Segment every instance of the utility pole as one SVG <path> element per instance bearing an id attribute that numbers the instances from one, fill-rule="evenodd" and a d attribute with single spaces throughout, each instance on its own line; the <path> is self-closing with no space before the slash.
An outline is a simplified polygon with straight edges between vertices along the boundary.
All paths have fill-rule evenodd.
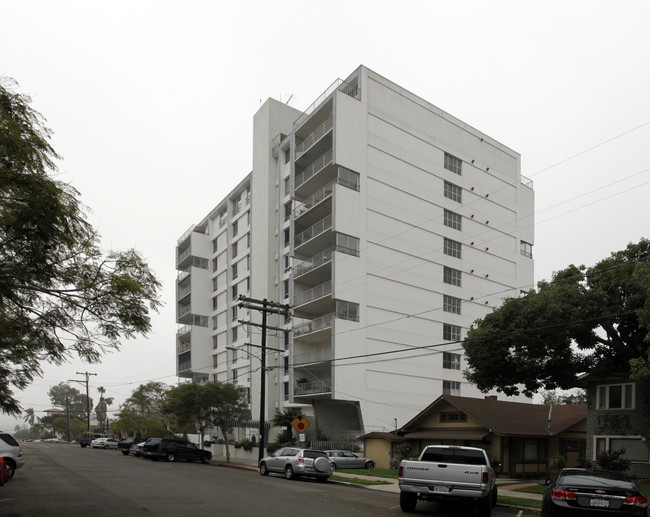
<path id="1" fill-rule="evenodd" d="M 266 385 L 266 343 L 267 317 L 268 313 L 288 315 L 290 310 L 290 306 L 275 303 L 266 299 L 258 300 L 246 297 L 240 294 L 239 299 L 238 306 L 255 310 L 262 312 L 262 317 L 261 356 L 260 358 L 261 364 L 260 408 L 259 427 L 259 446 L 258 463 L 264 457 L 265 439 L 264 435 L 265 431 L 265 407 Z M 239 320 L 241 323 L 256 325 L 252 323 Z M 276 328 L 276 330 L 285 330 Z"/>
<path id="2" fill-rule="evenodd" d="M 90 422 L 91 407 L 89 393 L 89 375 L 97 375 L 96 373 L 82 372 L 76 372 L 77 375 L 85 375 L 85 381 L 87 401 L 87 430 L 90 434 L 91 429 Z M 73 382 L 78 382 L 83 383 L 83 381 L 73 380 Z"/>

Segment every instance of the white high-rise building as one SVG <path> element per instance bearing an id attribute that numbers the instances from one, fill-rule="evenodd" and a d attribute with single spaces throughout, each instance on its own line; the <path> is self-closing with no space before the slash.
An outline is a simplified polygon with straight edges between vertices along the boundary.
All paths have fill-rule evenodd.
<path id="1" fill-rule="evenodd" d="M 471 324 L 500 304 L 503 297 L 519 295 L 533 286 L 534 196 L 531 182 L 521 176 L 519 154 L 362 65 L 346 81 L 336 80 L 304 113 L 270 98 L 254 117 L 253 171 L 199 223 L 191 227 L 177 242 L 177 346 L 177 372 L 180 377 L 231 382 L 248 387 L 254 417 L 259 406 L 261 327 L 241 322 L 261 323 L 261 312 L 238 307 L 238 295 L 292 305 L 292 317 L 269 316 L 269 326 L 283 329 L 267 331 L 266 419 L 289 407 L 300 408 L 315 428 L 331 438 L 353 436 L 372 431 L 388 431 L 408 421 L 441 394 L 484 397 L 463 378 L 464 360 L 461 342 Z"/>

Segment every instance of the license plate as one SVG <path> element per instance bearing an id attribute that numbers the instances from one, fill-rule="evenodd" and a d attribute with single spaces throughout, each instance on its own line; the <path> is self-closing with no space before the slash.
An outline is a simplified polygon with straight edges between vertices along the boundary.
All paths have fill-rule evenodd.
<path id="1" fill-rule="evenodd" d="M 448 486 L 434 486 L 434 492 L 442 492 L 447 493 L 450 491 L 450 487 Z"/>
<path id="2" fill-rule="evenodd" d="M 608 508 L 609 506 L 609 501 L 605 499 L 596 499 L 592 498 L 593 499 L 590 499 L 590 507 Z"/>

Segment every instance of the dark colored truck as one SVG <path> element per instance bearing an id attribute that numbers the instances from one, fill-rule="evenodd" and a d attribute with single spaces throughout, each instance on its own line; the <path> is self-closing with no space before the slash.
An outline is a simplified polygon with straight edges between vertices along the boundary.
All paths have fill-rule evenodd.
<path id="1" fill-rule="evenodd" d="M 400 463 L 398 477 L 400 492 L 400 506 L 403 512 L 414 512 L 418 500 L 433 501 L 457 504 L 470 504 L 476 506 L 481 517 L 489 517 L 493 506 L 496 505 L 497 497 L 496 476 L 486 452 L 481 448 L 439 445 L 425 447 L 417 461 L 405 460 Z"/>

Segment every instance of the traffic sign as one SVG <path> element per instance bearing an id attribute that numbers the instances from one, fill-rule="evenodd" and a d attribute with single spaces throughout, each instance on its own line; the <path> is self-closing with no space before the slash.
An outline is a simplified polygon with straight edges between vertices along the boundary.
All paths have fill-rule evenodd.
<path id="1" fill-rule="evenodd" d="M 300 414 L 295 417 L 291 423 L 291 424 L 299 433 L 303 434 L 310 425 L 310 422 L 301 414 Z"/>

